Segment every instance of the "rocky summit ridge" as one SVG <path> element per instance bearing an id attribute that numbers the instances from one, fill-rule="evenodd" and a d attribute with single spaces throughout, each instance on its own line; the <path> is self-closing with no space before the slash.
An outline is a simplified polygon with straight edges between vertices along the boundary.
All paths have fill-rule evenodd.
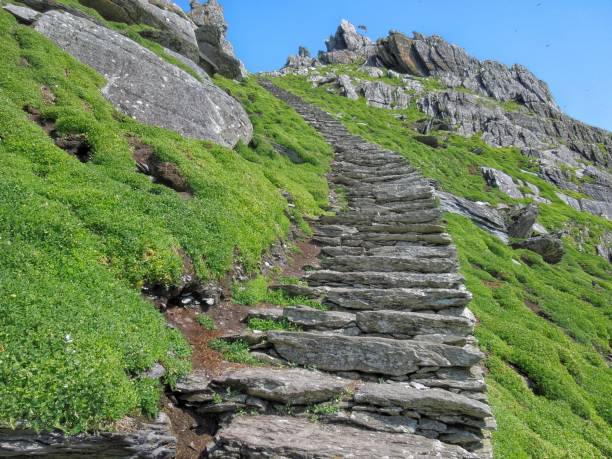
<path id="1" fill-rule="evenodd" d="M 341 94 L 351 98 L 364 97 L 369 105 L 387 108 L 405 108 L 413 101 L 430 119 L 416 128 L 424 135 L 437 130 L 453 131 L 468 137 L 479 133 L 485 142 L 496 147 L 515 147 L 540 164 L 540 176 L 561 188 L 587 195 L 581 200 L 563 198 L 571 207 L 611 219 L 612 215 L 611 175 L 609 171 L 612 164 L 612 134 L 602 129 L 589 126 L 564 114 L 557 105 L 547 85 L 522 65 L 509 66 L 490 60 L 481 61 L 467 54 L 465 50 L 435 35 L 428 37 L 416 32 L 410 37 L 393 30 L 387 36 L 374 42 L 358 32 L 354 25 L 344 19 L 334 35 L 326 43 L 327 50 L 314 58 L 291 56 L 278 75 L 295 73 L 304 74 L 313 73 L 313 85 L 335 85 Z M 339 72 L 321 76 L 320 65 L 347 64 L 359 65 L 371 78 L 352 78 Z M 432 78 L 438 82 L 436 90 L 425 90 L 418 77 Z M 387 75 L 401 80 L 396 86 L 376 80 Z"/>

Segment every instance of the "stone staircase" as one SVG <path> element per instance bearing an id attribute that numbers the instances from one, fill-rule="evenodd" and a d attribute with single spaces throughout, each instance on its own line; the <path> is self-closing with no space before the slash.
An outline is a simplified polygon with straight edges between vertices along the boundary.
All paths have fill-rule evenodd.
<path id="1" fill-rule="evenodd" d="M 458 271 L 456 252 L 440 218 L 434 187 L 398 154 L 369 143 L 349 133 L 337 119 L 263 79 L 262 85 L 277 97 L 288 103 L 325 137 L 336 151 L 329 182 L 344 187 L 349 206 L 332 217 L 322 217 L 314 226 L 314 241 L 321 246 L 320 268 L 305 275 L 304 285 L 283 286 L 287 293 L 320 300 L 329 309 L 324 311 L 306 307 L 255 309 L 250 316 L 292 323 L 296 330 L 245 335 L 254 356 L 275 367 L 240 368 L 211 381 L 196 378 L 178 389 L 178 398 L 204 414 L 216 416 L 221 425 L 208 456 L 215 458 L 287 457 L 409 458 L 413 457 L 492 458 L 489 435 L 495 424 L 487 402 L 481 365 L 483 354 L 478 350 L 473 333 L 475 318 L 466 306 L 471 298 Z"/>

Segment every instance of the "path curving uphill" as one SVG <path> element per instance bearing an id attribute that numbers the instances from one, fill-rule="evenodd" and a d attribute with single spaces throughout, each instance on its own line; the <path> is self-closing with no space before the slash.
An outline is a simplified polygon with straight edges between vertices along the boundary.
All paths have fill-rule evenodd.
<path id="1" fill-rule="evenodd" d="M 433 186 L 401 156 L 350 134 L 334 117 L 264 80 L 260 83 L 275 96 L 289 104 L 333 146 L 335 156 L 329 181 L 345 188 L 348 205 L 334 216 L 320 218 L 314 228 L 314 241 L 321 246 L 320 268 L 305 275 L 305 285 L 286 286 L 287 293 L 319 299 L 329 308 L 325 311 L 302 307 L 254 310 L 251 316 L 286 321 L 299 331 L 269 331 L 265 338 L 253 341 L 252 352 L 264 361 L 280 366 L 238 369 L 209 382 L 212 389 L 232 393 L 230 404 L 209 402 L 200 412 L 236 412 L 236 405 L 252 415 L 240 416 L 226 413 L 220 416 L 220 428 L 208 456 L 215 458 L 289 457 L 294 458 L 409 458 L 413 457 L 492 458 L 489 435 L 495 424 L 487 400 L 481 365 L 483 356 L 473 335 L 475 319 L 467 307 L 471 298 L 458 271 L 456 251 L 442 221 Z"/>

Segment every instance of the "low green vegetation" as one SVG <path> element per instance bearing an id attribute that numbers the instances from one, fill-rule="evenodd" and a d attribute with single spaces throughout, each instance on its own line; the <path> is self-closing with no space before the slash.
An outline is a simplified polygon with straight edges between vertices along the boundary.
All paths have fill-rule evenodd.
<path id="1" fill-rule="evenodd" d="M 230 362 L 238 363 L 252 366 L 259 365 L 259 361 L 249 352 L 249 344 L 242 340 L 229 341 L 221 339 L 215 339 L 209 342 L 208 346 L 212 349 L 219 352 L 223 355 L 224 359 Z"/>
<path id="2" fill-rule="evenodd" d="M 327 188 L 324 173 L 329 164 L 330 150 L 318 135 L 282 103 L 268 99 L 267 93 L 252 80 L 236 87 L 236 95 L 253 98 L 250 106 L 256 133 L 256 144 L 231 150 L 202 141 L 186 139 L 173 132 L 140 124 L 114 110 L 99 92 L 106 83 L 101 76 L 64 53 L 32 29 L 19 25 L 10 14 L 0 11 L 0 248 L 3 254 L 0 272 L 0 426 L 21 425 L 38 429 L 59 429 L 69 433 L 111 427 L 113 422 L 131 414 L 155 412 L 161 384 L 139 376 L 158 362 L 168 370 L 163 383 L 172 384 L 189 369 L 190 349 L 178 332 L 166 326 L 162 316 L 139 295 L 143 284 L 175 285 L 182 275 L 185 256 L 191 259 L 198 279 L 218 280 L 237 262 L 254 272 L 267 248 L 286 235 L 292 220 L 300 220 L 302 213 L 317 215 L 325 212 Z M 194 192 L 187 198 L 137 172 L 128 139 L 134 139 L 150 148 L 160 159 L 175 164 Z M 81 162 L 57 146 L 31 115 L 59 135 L 77 135 L 85 140 L 90 150 L 89 162 Z M 297 150 L 307 161 L 298 165 L 269 146 L 274 143 Z M 289 213 L 284 191 L 290 191 L 296 209 Z M 275 117 L 275 128 L 264 128 L 260 118 Z"/>
<path id="3" fill-rule="evenodd" d="M 196 319 L 199 324 L 207 331 L 211 331 L 215 330 L 215 323 L 213 318 L 208 315 L 204 314 L 200 314 Z"/>
<path id="4" fill-rule="evenodd" d="M 562 203 L 555 194 L 559 189 L 536 176 L 537 165 L 513 148 L 491 148 L 477 137 L 465 138 L 446 132 L 433 133 L 444 140 L 445 148 L 434 149 L 415 140 L 414 123 L 424 117 L 415 107 L 404 110 L 385 110 L 368 107 L 363 100 L 352 101 L 319 88 L 312 88 L 306 77 L 288 76 L 275 79 L 275 83 L 334 114 L 354 133 L 402 154 L 426 176 L 436 179 L 441 189 L 472 200 L 498 204 L 525 203 L 529 200 L 514 200 L 487 186 L 480 171 L 480 166 L 493 167 L 539 187 L 542 196 L 550 200 L 551 205 L 541 204 L 539 221 L 550 231 L 563 231 L 566 254 L 562 262 L 556 265 L 549 265 L 533 252 L 512 249 L 465 218 L 448 214 L 449 230 L 458 248 L 462 270 L 474 298 L 471 307 L 480 321 L 477 332 L 481 347 L 487 354 L 489 397 L 499 428 L 493 435 L 496 458 L 603 458 L 612 456 L 612 413 L 608 394 L 612 393 L 612 373 L 606 360 L 611 351 L 612 323 L 612 271 L 608 262 L 596 255 L 595 246 L 606 231 L 612 231 L 612 224 L 604 219 L 576 211 Z"/>
<path id="5" fill-rule="evenodd" d="M 325 309 L 325 307 L 317 301 L 309 298 L 297 296 L 290 296 L 281 290 L 277 289 L 271 289 L 269 286 L 269 279 L 265 276 L 259 275 L 248 281 L 243 283 L 235 283 L 232 287 L 232 298 L 235 303 L 243 305 L 252 306 L 263 304 L 268 304 L 282 306 L 304 305 L 317 309 Z"/>
<path id="6" fill-rule="evenodd" d="M 284 318 L 278 320 L 255 318 L 251 318 L 248 323 L 249 329 L 254 330 L 265 332 L 270 331 L 299 331 L 302 329 L 300 327 L 290 322 Z"/>

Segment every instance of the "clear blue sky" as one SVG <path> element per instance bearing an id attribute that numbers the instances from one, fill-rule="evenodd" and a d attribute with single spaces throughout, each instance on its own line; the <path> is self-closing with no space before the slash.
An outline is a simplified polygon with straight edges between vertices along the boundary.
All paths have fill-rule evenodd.
<path id="1" fill-rule="evenodd" d="M 472 55 L 480 59 L 494 59 L 507 64 L 520 63 L 526 66 L 549 85 L 560 106 L 570 115 L 585 122 L 612 130 L 612 0 L 384 0 L 221 0 L 229 26 L 229 37 L 237 53 L 251 72 L 281 68 L 289 54 L 294 54 L 300 44 L 307 46 L 313 53 L 324 48 L 324 41 L 336 28 L 342 18 L 368 26 L 368 35 L 374 39 L 385 36 L 391 28 L 409 34 L 413 31 L 440 35 L 448 41 L 464 48 Z M 180 5 L 188 9 L 188 0 L 177 0 Z"/>

